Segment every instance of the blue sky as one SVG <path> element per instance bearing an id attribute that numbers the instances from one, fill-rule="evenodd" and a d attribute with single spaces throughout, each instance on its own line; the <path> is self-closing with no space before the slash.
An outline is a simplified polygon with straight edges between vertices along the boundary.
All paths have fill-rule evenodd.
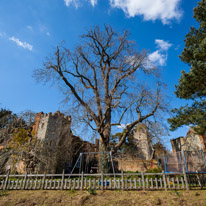
<path id="1" fill-rule="evenodd" d="M 57 45 L 64 40 L 68 48 L 73 49 L 78 42 L 79 36 L 92 26 L 108 24 L 118 31 L 129 30 L 131 34 L 131 39 L 135 40 L 139 46 L 140 50 L 144 48 L 148 51 L 148 56 L 153 63 L 160 67 L 162 71 L 162 79 L 168 86 L 167 94 L 171 99 L 171 107 L 178 107 L 186 102 L 176 98 L 174 94 L 175 86 L 178 82 L 181 70 L 187 70 L 188 72 L 189 67 L 180 61 L 179 57 L 184 47 L 184 41 L 185 35 L 189 32 L 190 26 L 198 26 L 193 16 L 193 8 L 197 6 L 197 0 L 95 0 L 23 0 L 19 1 L 13 0 L 0 0 L 0 46 L 0 86 L 1 90 L 0 95 L 0 107 L 8 108 L 16 113 L 29 109 L 35 112 L 54 112 L 61 108 L 62 95 L 56 88 L 49 85 L 45 85 L 37 84 L 32 75 L 33 70 L 41 67 L 46 56 L 52 53 Z M 188 128 L 183 128 L 173 132 L 169 138 L 173 138 L 186 134 Z"/>

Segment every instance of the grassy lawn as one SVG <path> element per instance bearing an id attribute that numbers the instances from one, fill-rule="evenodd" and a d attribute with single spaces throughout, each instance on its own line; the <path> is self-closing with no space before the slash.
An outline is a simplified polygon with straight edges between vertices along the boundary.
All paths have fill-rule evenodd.
<path id="1" fill-rule="evenodd" d="M 3 193 L 0 193 L 0 206 L 12 206 L 16 205 L 21 206 L 63 206 L 67 205 L 76 206 L 82 205 L 87 206 L 91 205 L 100 206 L 107 206 L 118 205 L 122 206 L 145 205 L 151 206 L 156 205 L 191 205 L 201 206 L 206 205 L 206 190 L 175 191 L 97 191 L 95 195 L 90 195 L 88 191 L 41 191 L 7 191 Z"/>

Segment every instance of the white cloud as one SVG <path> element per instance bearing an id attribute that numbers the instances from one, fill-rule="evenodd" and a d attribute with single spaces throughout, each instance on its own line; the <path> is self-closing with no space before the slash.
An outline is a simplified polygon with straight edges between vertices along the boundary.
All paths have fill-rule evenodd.
<path id="1" fill-rule="evenodd" d="M 90 2 L 93 7 L 97 4 L 97 0 L 90 0 Z"/>
<path id="2" fill-rule="evenodd" d="M 121 128 L 125 129 L 127 127 L 123 124 L 119 125 L 118 124 L 117 128 Z"/>
<path id="3" fill-rule="evenodd" d="M 48 36 L 52 35 L 49 33 L 51 32 L 49 32 L 47 27 L 43 24 L 39 24 L 38 28 L 39 26 L 39 30 L 42 34 L 43 33 Z"/>
<path id="4" fill-rule="evenodd" d="M 175 48 L 175 50 L 178 50 L 180 47 L 180 45 L 177 45 Z"/>
<path id="5" fill-rule="evenodd" d="M 19 46 L 25 48 L 23 49 L 27 49 L 31 51 L 33 48 L 33 46 L 26 42 L 23 42 L 19 40 L 20 39 L 13 37 L 11 37 L 8 39 L 14 42 Z"/>
<path id="6" fill-rule="evenodd" d="M 126 127 L 127 126 L 131 123 L 127 123 L 125 126 L 125 124 L 121 124 L 116 127 L 119 128 L 125 129 Z"/>
<path id="7" fill-rule="evenodd" d="M 6 35 L 6 33 L 4 32 L 0 32 L 0 37 L 5 37 Z"/>
<path id="8" fill-rule="evenodd" d="M 123 10 L 128 17 L 133 17 L 138 15 L 142 15 L 144 18 L 144 20 L 150 20 L 154 21 L 158 19 L 162 21 L 163 24 L 167 24 L 169 23 L 171 19 L 175 19 L 179 20 L 182 15 L 182 11 L 178 8 L 178 6 L 181 0 L 110 0 L 110 4 L 112 8 L 118 8 Z"/>
<path id="9" fill-rule="evenodd" d="M 32 26 L 27 25 L 29 26 L 25 27 L 31 31 L 33 30 Z"/>
<path id="10" fill-rule="evenodd" d="M 151 62 L 157 65 L 164 66 L 166 65 L 167 57 L 168 57 L 167 53 L 168 49 L 173 45 L 171 44 L 166 41 L 158 39 L 156 39 L 155 42 L 157 44 L 157 48 L 159 48 L 159 49 L 150 54 L 149 53 L 148 60 Z"/>
<path id="11" fill-rule="evenodd" d="M 46 35 L 49 36 L 51 35 L 50 32 L 46 32 Z"/>
<path id="12" fill-rule="evenodd" d="M 160 39 L 156 39 L 155 42 L 161 50 L 166 50 L 166 51 L 173 45 L 171 44 L 166 41 Z"/>
<path id="13" fill-rule="evenodd" d="M 155 64 L 162 66 L 166 65 L 167 57 L 167 55 L 166 54 L 162 54 L 160 50 L 158 50 L 152 53 L 148 56 L 148 59 Z"/>
<path id="14" fill-rule="evenodd" d="M 66 6 L 70 6 L 72 3 L 77 9 L 80 5 L 80 2 L 83 1 L 83 0 L 64 0 Z M 97 0 L 84 0 L 85 1 L 91 2 L 90 3 L 93 7 L 97 4 Z"/>
<path id="15" fill-rule="evenodd" d="M 64 0 L 66 6 L 70 6 L 71 3 L 77 4 L 77 0 Z"/>
<path id="16" fill-rule="evenodd" d="M 110 7 L 115 8 L 122 9 L 127 16 L 130 17 L 139 16 L 143 16 L 144 20 L 148 21 L 150 20 L 154 21 L 157 20 L 161 20 L 163 24 L 169 24 L 172 19 L 174 19 L 179 20 L 181 17 L 183 13 L 181 9 L 179 8 L 179 4 L 181 0 L 108 0 L 110 3 Z M 64 0 L 66 6 L 70 6 L 72 4 L 77 8 L 80 6 L 81 2 L 88 2 L 94 7 L 97 3 L 98 0 Z"/>

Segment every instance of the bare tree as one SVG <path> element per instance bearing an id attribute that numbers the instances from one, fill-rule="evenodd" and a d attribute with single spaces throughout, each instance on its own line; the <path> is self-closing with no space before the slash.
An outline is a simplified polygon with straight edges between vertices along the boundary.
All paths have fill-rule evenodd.
<path id="1" fill-rule="evenodd" d="M 88 125 L 93 131 L 98 133 L 100 137 L 100 151 L 108 151 L 112 128 L 123 123 L 128 122 L 125 132 L 117 144 L 113 148 L 113 152 L 117 151 L 122 145 L 130 131 L 139 123 L 149 119 L 156 113 L 162 109 L 162 97 L 160 94 L 160 84 L 158 80 L 157 69 L 149 63 L 146 51 L 138 52 L 136 42 L 129 40 L 129 34 L 126 30 L 122 33 L 117 33 L 109 26 L 105 26 L 103 30 L 97 26 L 90 29 L 86 34 L 81 36 L 81 42 L 73 52 L 63 47 L 58 47 L 54 55 L 46 59 L 43 68 L 35 70 L 34 75 L 37 80 L 41 81 L 49 81 L 53 79 L 54 83 L 58 83 L 70 102 L 73 100 L 72 105 L 76 112 L 81 112 L 81 120 Z"/>

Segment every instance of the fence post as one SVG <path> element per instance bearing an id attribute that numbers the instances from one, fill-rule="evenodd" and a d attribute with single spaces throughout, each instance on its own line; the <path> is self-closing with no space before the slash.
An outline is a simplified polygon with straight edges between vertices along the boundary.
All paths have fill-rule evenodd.
<path id="1" fill-rule="evenodd" d="M 61 190 L 63 190 L 64 182 L 64 177 L 65 171 L 63 169 L 62 175 L 61 188 Z"/>
<path id="2" fill-rule="evenodd" d="M 197 175 L 196 173 L 196 175 L 198 183 L 202 190 L 202 188 L 201 180 L 198 174 L 198 171 L 196 170 Z"/>
<path id="3" fill-rule="evenodd" d="M 45 180 L 46 174 L 47 173 L 44 173 L 42 185 L 42 189 L 44 189 Z"/>
<path id="4" fill-rule="evenodd" d="M 104 186 L 103 177 L 103 171 L 101 171 L 101 189 L 102 191 Z"/>
<path id="5" fill-rule="evenodd" d="M 187 178 L 186 172 L 183 166 L 184 179 L 186 185 L 186 189 L 189 190 L 189 188 Z"/>
<path id="6" fill-rule="evenodd" d="M 145 190 L 145 184 L 144 175 L 144 171 L 142 171 L 141 174 L 142 178 L 142 182 L 143 190 Z"/>
<path id="7" fill-rule="evenodd" d="M 27 176 L 27 172 L 26 172 L 24 177 L 23 188 L 22 188 L 24 191 L 26 184 Z"/>
<path id="8" fill-rule="evenodd" d="M 205 151 L 201 150 L 202 152 L 203 160 L 205 164 L 206 167 L 206 161 L 205 157 L 204 152 Z"/>
<path id="9" fill-rule="evenodd" d="M 9 169 L 8 172 L 9 173 L 7 173 L 4 185 L 3 190 L 6 190 L 9 177 L 10 171 Z"/>
<path id="10" fill-rule="evenodd" d="M 158 165 L 158 169 L 160 167 L 159 160 L 159 155 L 157 154 Z"/>
<path id="11" fill-rule="evenodd" d="M 165 191 L 167 191 L 167 187 L 165 173 L 163 169 L 162 174 L 164 183 Z"/>
<path id="12" fill-rule="evenodd" d="M 121 176 L 122 186 L 122 190 L 124 190 L 124 176 L 123 169 L 121 169 Z"/>
<path id="13" fill-rule="evenodd" d="M 84 172 L 82 170 L 81 179 L 81 190 L 83 190 L 83 186 L 84 176 Z"/>
<path id="14" fill-rule="evenodd" d="M 185 165 L 186 172 L 188 172 L 188 169 L 186 159 L 184 150 L 183 149 L 182 153 Z M 183 174 L 185 170 L 184 171 L 184 166 L 183 169 Z"/>
<path id="15" fill-rule="evenodd" d="M 167 171 L 167 167 L 166 163 L 167 165 L 164 153 L 163 154 L 164 165 L 165 169 L 164 167 L 165 171 Z"/>

